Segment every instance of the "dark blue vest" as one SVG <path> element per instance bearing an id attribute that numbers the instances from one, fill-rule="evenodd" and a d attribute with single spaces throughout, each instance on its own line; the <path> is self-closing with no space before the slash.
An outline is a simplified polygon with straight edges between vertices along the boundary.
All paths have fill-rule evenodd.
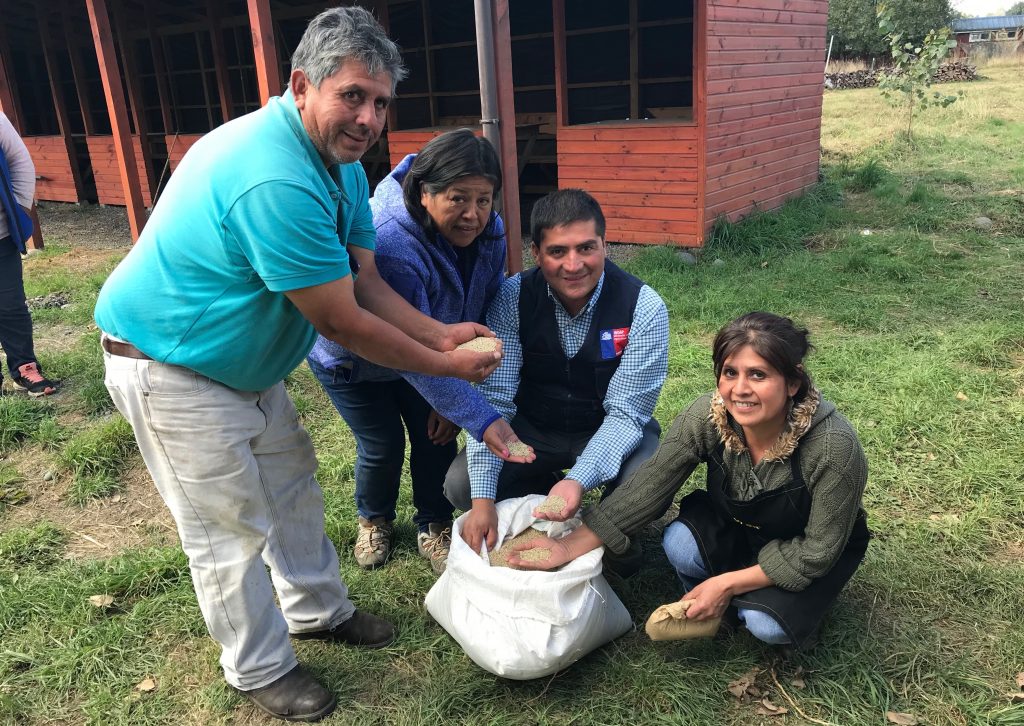
<path id="1" fill-rule="evenodd" d="M 575 434 L 593 433 L 602 423 L 606 414 L 603 404 L 609 383 L 619 365 L 628 336 L 640 290 L 644 283 L 606 260 L 604 281 L 589 330 L 580 349 L 573 358 L 567 358 L 561 346 L 553 302 L 549 296 L 546 283 L 538 267 L 522 273 L 519 303 L 519 335 L 523 353 L 523 363 L 515 402 L 518 412 L 539 429 Z"/>
<path id="2" fill-rule="evenodd" d="M 34 224 L 32 219 L 17 202 L 13 189 L 13 181 L 6 157 L 0 148 L 0 206 L 6 214 L 10 237 L 22 254 L 26 252 L 25 240 L 33 233 Z"/>

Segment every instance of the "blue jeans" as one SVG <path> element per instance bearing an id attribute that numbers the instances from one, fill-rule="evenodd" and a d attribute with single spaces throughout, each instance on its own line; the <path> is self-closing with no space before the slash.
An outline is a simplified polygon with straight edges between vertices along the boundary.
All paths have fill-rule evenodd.
<path id="1" fill-rule="evenodd" d="M 674 521 L 664 530 L 663 547 L 668 559 L 675 569 L 687 592 L 695 587 L 709 577 L 696 542 L 690 529 L 680 521 Z M 745 626 L 757 639 L 773 645 L 785 645 L 791 641 L 779 623 L 769 615 L 758 610 L 738 608 L 738 616 Z"/>
<path id="2" fill-rule="evenodd" d="M 21 255 L 12 237 L 8 236 L 0 239 L 0 345 L 6 354 L 8 369 L 12 378 L 19 375 L 18 368 L 22 365 L 36 360 L 33 348 L 32 321 L 26 304 Z"/>
<path id="3" fill-rule="evenodd" d="M 413 519 L 420 532 L 427 532 L 429 523 L 446 522 L 452 520 L 453 508 L 443 494 L 444 477 L 458 449 L 455 441 L 442 446 L 436 445 L 427 437 L 427 419 L 433 407 L 403 378 L 395 381 L 346 383 L 341 374 L 326 369 L 311 360 L 307 362 L 356 438 L 357 456 L 355 471 L 355 502 L 359 515 L 367 519 L 382 517 L 389 522 L 395 519 L 405 449 L 406 429 L 410 444 L 410 467 L 414 505 L 417 511 Z"/>

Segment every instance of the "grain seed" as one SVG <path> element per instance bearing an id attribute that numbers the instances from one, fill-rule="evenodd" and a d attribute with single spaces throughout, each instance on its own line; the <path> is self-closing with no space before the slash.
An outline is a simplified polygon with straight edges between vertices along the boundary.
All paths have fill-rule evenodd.
<path id="1" fill-rule="evenodd" d="M 457 350 L 470 350 L 478 352 L 493 352 L 497 350 L 497 338 L 481 336 L 457 346 Z"/>

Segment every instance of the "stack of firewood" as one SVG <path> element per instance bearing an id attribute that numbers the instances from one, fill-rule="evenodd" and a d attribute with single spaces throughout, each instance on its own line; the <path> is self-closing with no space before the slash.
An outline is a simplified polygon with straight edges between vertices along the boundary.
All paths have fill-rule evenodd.
<path id="1" fill-rule="evenodd" d="M 839 89 L 847 89 L 873 87 L 877 84 L 877 71 L 860 70 L 858 71 L 839 73 L 829 73 L 825 75 L 825 86 L 828 88 Z"/>
<path id="2" fill-rule="evenodd" d="M 825 73 L 825 87 L 832 89 L 847 89 L 872 87 L 877 85 L 879 75 L 889 69 L 879 69 L 874 71 L 864 70 L 842 73 Z M 972 81 L 978 78 L 976 67 L 963 60 L 946 62 L 941 65 L 935 77 L 935 83 Z"/>
<path id="3" fill-rule="evenodd" d="M 978 78 L 976 67 L 963 60 L 945 63 L 941 66 L 936 74 L 935 79 L 936 82 L 955 82 L 972 81 Z"/>

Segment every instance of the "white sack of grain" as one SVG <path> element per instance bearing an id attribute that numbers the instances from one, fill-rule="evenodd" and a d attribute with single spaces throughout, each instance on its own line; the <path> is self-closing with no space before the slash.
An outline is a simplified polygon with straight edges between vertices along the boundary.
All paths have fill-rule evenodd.
<path id="1" fill-rule="evenodd" d="M 460 532 L 465 513 L 453 525 L 452 544 L 445 571 L 426 595 L 426 609 L 462 647 L 468 656 L 484 670 L 505 678 L 523 680 L 546 676 L 565 668 L 585 655 L 633 628 L 630 615 L 601 573 L 604 547 L 591 551 L 553 572 L 520 570 L 492 566 L 462 539 Z M 579 524 L 579 519 L 564 524 L 535 521 L 531 511 L 545 499 L 540 494 L 498 502 L 498 544 L 530 526 L 547 529 L 554 537 Z"/>

